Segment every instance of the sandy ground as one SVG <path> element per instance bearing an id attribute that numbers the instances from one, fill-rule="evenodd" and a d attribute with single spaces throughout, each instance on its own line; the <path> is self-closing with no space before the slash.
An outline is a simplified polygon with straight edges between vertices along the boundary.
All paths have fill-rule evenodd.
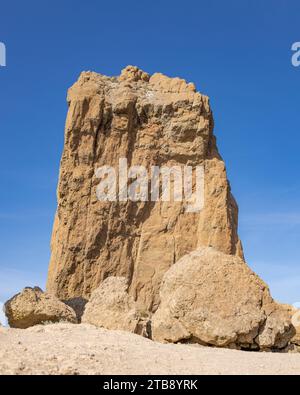
<path id="1" fill-rule="evenodd" d="M 197 345 L 184 345 L 160 344 L 133 334 L 119 331 L 110 331 L 83 324 L 77 325 L 60 323 L 42 326 L 36 326 L 25 330 L 0 328 L 0 374 L 164 374 L 286 374 L 300 374 L 300 354 L 251 352 L 202 347 Z"/>

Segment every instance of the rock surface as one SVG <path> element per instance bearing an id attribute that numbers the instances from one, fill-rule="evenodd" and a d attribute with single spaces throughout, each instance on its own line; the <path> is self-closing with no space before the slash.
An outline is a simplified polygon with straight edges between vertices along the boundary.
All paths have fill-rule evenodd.
<path id="1" fill-rule="evenodd" d="M 261 349 L 268 349 L 272 348 L 279 349 L 284 349 L 291 340 L 295 335 L 296 329 L 292 323 L 291 319 L 292 315 L 292 310 L 290 305 L 286 305 L 277 303 L 273 300 L 268 292 L 265 296 L 262 307 L 267 317 L 263 325 L 260 329 L 259 335 L 256 340 L 257 343 Z"/>
<path id="2" fill-rule="evenodd" d="M 294 336 L 291 340 L 291 343 L 297 345 L 295 346 L 300 346 L 300 309 L 294 308 L 292 312 L 292 324 L 294 325 L 296 332 Z"/>
<path id="3" fill-rule="evenodd" d="M 38 287 L 31 288 L 27 287 L 20 293 L 15 296 L 5 303 L 4 308 L 10 327 L 23 329 L 46 322 L 53 322 L 66 321 L 74 323 L 77 323 L 76 315 L 73 309 L 69 307 L 52 295 L 44 292 Z"/>
<path id="4" fill-rule="evenodd" d="M 108 77 L 92 72 L 84 72 L 68 92 L 69 109 L 66 122 L 64 151 L 62 156 L 58 192 L 58 205 L 51 244 L 52 252 L 48 277 L 47 290 L 64 300 L 80 297 L 87 299 L 107 276 L 125 276 L 129 283 L 129 293 L 137 301 L 139 308 L 154 312 L 159 304 L 159 287 L 164 273 L 180 258 L 200 246 L 212 246 L 227 254 L 243 256 L 241 244 L 237 234 L 238 208 L 231 194 L 224 163 L 218 152 L 213 131 L 213 119 L 208 97 L 196 92 L 194 85 L 178 78 L 169 78 L 159 73 L 151 76 L 135 67 L 129 65 L 119 77 Z M 143 165 L 148 169 L 152 166 L 204 166 L 205 186 L 204 210 L 197 212 L 185 212 L 185 202 L 148 201 L 144 202 L 105 202 L 97 200 L 96 189 L 99 182 L 94 171 L 101 166 L 107 165 L 118 168 L 120 158 L 127 158 L 129 167 L 133 165 Z"/>
<path id="5" fill-rule="evenodd" d="M 128 283 L 125 277 L 109 277 L 101 283 L 101 285 L 93 292 L 89 301 L 86 305 L 82 320 L 83 323 L 93 324 L 98 327 L 115 330 L 124 330 L 135 333 L 145 333 L 147 320 L 137 310 L 135 301 L 133 300 L 132 296 L 128 295 Z"/>
<path id="6" fill-rule="evenodd" d="M 88 300 L 85 299 L 81 297 L 76 297 L 67 300 L 63 302 L 69 306 L 75 311 L 78 322 L 81 322 L 82 317 L 84 313 L 85 307 L 88 301 Z"/>
<path id="7" fill-rule="evenodd" d="M 260 374 L 299 374 L 300 368 L 300 354 L 261 352 L 256 353 L 194 345 L 163 344 L 157 343 L 133 334 L 120 331 L 111 331 L 84 324 L 74 325 L 60 324 L 40 325 L 24 330 L 4 328 L 0 328 L 0 374 L 15 374 L 22 375 L 43 374 L 76 375 L 80 374 L 133 375 L 144 374 L 160 375 L 177 374 L 181 375 L 224 374 L 236 375 L 241 374 L 251 375 Z M 125 381 L 132 381 L 129 377 Z"/>
<path id="8" fill-rule="evenodd" d="M 271 297 L 267 286 L 246 264 L 241 258 L 224 254 L 211 248 L 202 247 L 183 257 L 167 271 L 163 279 L 160 292 L 161 304 L 152 318 L 152 335 L 154 340 L 169 342 L 194 342 L 202 344 L 245 349 L 261 349 L 284 348 L 294 334 L 294 328 L 291 324 L 290 312 L 287 306 L 277 304 Z"/>

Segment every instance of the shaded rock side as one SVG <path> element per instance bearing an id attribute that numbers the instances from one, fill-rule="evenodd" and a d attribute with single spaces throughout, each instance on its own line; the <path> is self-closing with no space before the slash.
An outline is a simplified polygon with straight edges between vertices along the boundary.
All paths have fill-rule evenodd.
<path id="1" fill-rule="evenodd" d="M 48 322 L 56 322 L 65 321 L 73 323 L 77 323 L 75 311 L 52 295 L 44 292 L 38 287 L 31 288 L 27 287 L 20 293 L 16 295 L 5 303 L 4 307 L 4 311 L 8 320 L 9 325 L 13 328 L 25 329 L 32 326 Z"/>
<path id="2" fill-rule="evenodd" d="M 128 280 L 130 293 L 142 309 L 155 311 L 159 304 L 159 285 L 164 274 L 179 258 L 201 246 L 212 246 L 225 253 L 239 256 L 243 255 L 241 244 L 237 233 L 238 207 L 231 193 L 224 163 L 218 152 L 213 131 L 213 120 L 208 97 L 196 92 L 194 85 L 178 78 L 170 78 L 159 73 L 151 76 L 135 67 L 129 65 L 119 77 L 108 77 L 92 72 L 83 72 L 68 93 L 69 108 L 66 122 L 64 148 L 61 162 L 59 182 L 57 194 L 58 204 L 53 230 L 47 290 L 64 300 L 80 297 L 87 299 L 105 278 L 112 276 L 122 276 Z M 144 165 L 148 170 L 152 166 L 194 166 L 203 165 L 205 170 L 205 208 L 200 212 L 186 213 L 184 202 L 131 202 L 105 202 L 97 200 L 96 189 L 99 182 L 95 175 L 95 169 L 108 164 L 118 170 L 119 158 L 127 158 L 129 167 L 133 165 Z"/>
<path id="3" fill-rule="evenodd" d="M 248 349 L 277 349 L 284 348 L 295 333 L 291 320 L 290 310 L 288 306 L 278 304 L 271 297 L 267 286 L 247 265 L 243 260 L 237 257 L 224 254 L 211 248 L 201 248 L 181 258 L 164 276 L 160 290 L 161 304 L 152 318 L 152 335 L 154 340 L 165 342 L 194 342 L 207 345 Z"/>
<path id="4" fill-rule="evenodd" d="M 143 317 L 141 313 L 137 310 L 135 301 L 133 300 L 132 296 L 128 295 L 128 283 L 125 277 L 109 277 L 101 283 L 101 285 L 95 290 L 93 292 L 89 301 L 86 305 L 82 318 L 82 322 L 112 330 L 123 330 L 143 335 L 147 338 L 147 317 Z"/>

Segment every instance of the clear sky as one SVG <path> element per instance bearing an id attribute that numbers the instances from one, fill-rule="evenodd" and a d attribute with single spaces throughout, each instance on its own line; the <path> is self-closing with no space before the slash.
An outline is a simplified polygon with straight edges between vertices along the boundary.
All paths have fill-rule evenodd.
<path id="1" fill-rule="evenodd" d="M 267 281 L 275 298 L 290 303 L 300 301 L 300 223 L 299 136 L 300 67 L 296 68 L 291 65 L 291 45 L 300 39 L 300 4 L 298 0 L 156 1 L 123 1 L 69 0 L 17 1 L 1 2 L 0 25 L 0 41 L 5 43 L 7 50 L 7 67 L 0 67 L 0 116 L 1 134 L 0 157 L 0 301 L 3 301 L 24 286 L 37 284 L 44 287 L 49 257 L 49 243 L 56 202 L 55 194 L 60 158 L 62 152 L 64 123 L 67 109 L 65 98 L 67 89 L 75 81 L 82 70 L 91 70 L 109 75 L 118 75 L 127 64 L 136 65 L 150 73 L 159 71 L 171 76 L 179 76 L 194 82 L 201 92 L 210 96 L 215 119 L 215 131 L 220 151 L 226 163 L 232 189 L 240 208 L 240 232 L 248 264 Z"/>

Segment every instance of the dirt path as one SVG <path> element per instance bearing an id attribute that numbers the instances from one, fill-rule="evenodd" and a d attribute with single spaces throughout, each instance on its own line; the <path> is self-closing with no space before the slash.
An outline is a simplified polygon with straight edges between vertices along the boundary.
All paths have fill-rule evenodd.
<path id="1" fill-rule="evenodd" d="M 98 329 L 89 325 L 53 324 L 44 326 L 37 326 L 24 330 L 0 328 L 0 374 L 300 374 L 300 354 L 246 352 L 189 345 L 177 345 L 156 343 L 136 335 L 119 331 L 110 331 L 103 329 Z"/>

